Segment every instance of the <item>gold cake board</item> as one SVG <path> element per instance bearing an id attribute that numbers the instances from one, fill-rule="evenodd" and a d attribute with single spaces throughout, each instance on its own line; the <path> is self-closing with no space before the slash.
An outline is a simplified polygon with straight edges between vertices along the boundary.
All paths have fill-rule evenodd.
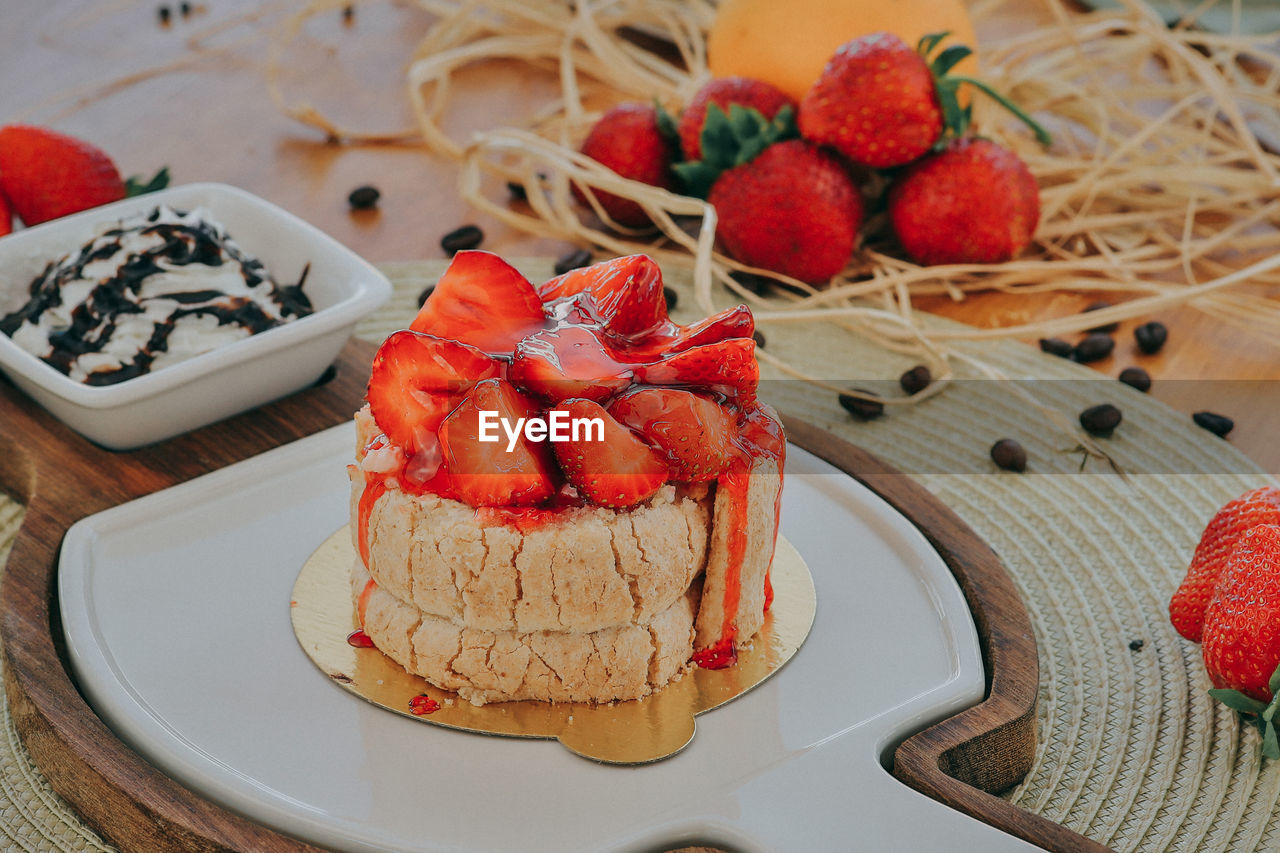
<path id="1" fill-rule="evenodd" d="M 608 703 L 517 701 L 476 705 L 409 672 L 375 648 L 354 647 L 346 638 L 360 628 L 353 606 L 349 574 L 355 555 L 347 526 L 331 535 L 308 559 L 297 577 L 290 602 L 292 624 L 299 644 L 317 667 L 340 687 L 384 709 L 425 723 L 468 732 L 522 738 L 558 739 L 569 750 L 585 758 L 608 764 L 644 764 L 675 755 L 691 742 L 696 730 L 695 717 L 737 699 L 779 671 L 803 644 L 813 624 L 817 597 L 808 567 L 793 546 L 779 535 L 771 573 L 775 596 L 762 628 L 749 649 L 740 650 L 736 664 L 715 670 L 692 666 L 674 681 L 641 699 Z M 429 713 L 414 713 L 424 695 L 439 706 Z"/>

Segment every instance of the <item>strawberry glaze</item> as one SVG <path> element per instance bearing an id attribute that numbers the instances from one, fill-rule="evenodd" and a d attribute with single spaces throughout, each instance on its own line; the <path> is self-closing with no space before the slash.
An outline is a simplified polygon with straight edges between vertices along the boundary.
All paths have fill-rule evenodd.
<path id="1" fill-rule="evenodd" d="M 373 648 L 375 645 L 371 638 L 362 630 L 357 630 L 350 633 L 347 637 L 348 644 L 354 647 L 361 648 Z"/>
<path id="2" fill-rule="evenodd" d="M 369 563 L 368 527 L 372 510 L 377 501 L 388 490 L 384 479 L 375 479 L 370 475 L 366 473 L 366 483 L 358 504 L 358 516 L 357 537 L 362 561 L 367 570 Z"/>
<path id="3" fill-rule="evenodd" d="M 411 713 L 418 716 L 426 715 L 439 710 L 440 706 L 436 700 L 424 694 L 421 694 L 412 698 L 409 703 L 409 708 Z"/>
<path id="4" fill-rule="evenodd" d="M 365 586 L 358 597 L 357 606 L 357 611 L 359 622 L 363 629 L 366 619 L 366 613 L 368 604 L 368 600 L 373 591 L 378 587 L 374 580 L 370 579 Z M 362 629 L 359 633 L 363 633 Z"/>

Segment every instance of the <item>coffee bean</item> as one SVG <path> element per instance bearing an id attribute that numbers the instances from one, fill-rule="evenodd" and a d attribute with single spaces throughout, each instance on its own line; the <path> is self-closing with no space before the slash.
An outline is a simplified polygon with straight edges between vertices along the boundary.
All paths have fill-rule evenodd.
<path id="1" fill-rule="evenodd" d="M 767 295 L 771 290 L 774 283 L 772 279 L 761 275 L 739 271 L 730 272 L 731 277 L 751 293 L 758 295 Z"/>
<path id="2" fill-rule="evenodd" d="M 1115 322 L 1087 329 L 1091 333 L 1104 333 L 1108 334 L 1113 333 L 1119 328 L 1119 323 Z M 1090 304 L 1083 309 L 1081 313 L 1087 313 L 1112 307 L 1112 303 L 1104 301 L 1098 301 Z"/>
<path id="3" fill-rule="evenodd" d="M 435 289 L 435 285 L 428 285 L 418 294 L 418 306 L 421 307 L 431 295 Z"/>
<path id="4" fill-rule="evenodd" d="M 1042 352 L 1064 358 L 1069 358 L 1072 356 L 1074 349 L 1070 343 L 1060 338 L 1043 338 L 1039 340 L 1039 345 Z"/>
<path id="5" fill-rule="evenodd" d="M 1228 417 L 1208 411 L 1202 411 L 1193 414 L 1193 419 L 1196 424 L 1220 437 L 1224 438 L 1234 429 L 1234 421 Z"/>
<path id="6" fill-rule="evenodd" d="M 592 255 L 588 250 L 579 248 L 572 250 L 558 258 L 554 266 L 555 275 L 562 275 L 572 270 L 588 266 L 592 261 Z"/>
<path id="7" fill-rule="evenodd" d="M 866 399 L 842 392 L 838 397 L 840 405 L 853 416 L 861 420 L 870 420 L 878 417 L 884 413 L 884 404 L 876 399 Z M 871 394 L 864 389 L 854 388 L 853 391 L 865 394 Z"/>
<path id="8" fill-rule="evenodd" d="M 361 210 L 370 209 L 376 206 L 380 198 L 380 192 L 376 187 L 369 185 L 363 185 L 351 191 L 348 196 L 348 201 L 351 208 L 357 210 Z"/>
<path id="9" fill-rule="evenodd" d="M 670 287 L 664 286 L 663 289 L 663 293 L 667 311 L 669 312 L 675 309 L 678 303 L 678 293 Z"/>
<path id="10" fill-rule="evenodd" d="M 990 457 L 997 466 L 1002 469 L 1017 472 L 1025 472 L 1027 461 L 1027 455 L 1023 446 L 1014 439 L 1005 438 L 996 442 L 990 449 Z"/>
<path id="11" fill-rule="evenodd" d="M 927 366 L 922 364 L 914 367 L 902 374 L 899 381 L 901 388 L 908 394 L 915 394 L 925 389 L 932 381 L 931 371 Z"/>
<path id="12" fill-rule="evenodd" d="M 763 349 L 765 347 L 766 339 L 765 335 L 758 329 L 753 331 L 753 335 L 752 336 L 757 348 Z"/>
<path id="13" fill-rule="evenodd" d="M 1130 366 L 1122 370 L 1118 377 L 1119 381 L 1145 393 L 1149 390 L 1152 384 L 1152 380 L 1147 371 L 1140 367 L 1136 366 Z"/>
<path id="14" fill-rule="evenodd" d="M 1086 363 L 1100 360 L 1109 356 L 1114 347 L 1114 339 L 1104 333 L 1097 332 L 1089 334 L 1075 345 L 1072 356 L 1077 362 Z"/>
<path id="15" fill-rule="evenodd" d="M 1079 421 L 1082 427 L 1091 434 L 1107 438 L 1122 421 L 1122 413 L 1118 408 L 1111 404 L 1104 403 L 1087 408 L 1079 416 Z"/>
<path id="16" fill-rule="evenodd" d="M 1159 351 L 1166 342 L 1168 331 L 1163 323 L 1152 321 L 1139 326 L 1134 331 L 1135 339 L 1140 349 L 1147 354 L 1153 354 Z"/>
<path id="17" fill-rule="evenodd" d="M 1129 642 L 1128 646 L 1131 651 L 1139 651 L 1143 649 L 1145 644 L 1144 640 L 1140 639 L 1135 639 Z"/>
<path id="18" fill-rule="evenodd" d="M 441 248 L 446 254 L 453 255 L 460 251 L 474 249 L 480 245 L 484 237 L 483 231 L 475 225 L 464 225 L 444 235 L 440 242 Z"/>

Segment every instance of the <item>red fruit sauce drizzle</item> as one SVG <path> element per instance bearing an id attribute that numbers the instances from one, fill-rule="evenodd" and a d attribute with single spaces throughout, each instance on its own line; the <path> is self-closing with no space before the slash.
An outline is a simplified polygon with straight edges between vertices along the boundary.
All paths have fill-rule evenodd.
<path id="1" fill-rule="evenodd" d="M 368 600 L 373 591 L 378 587 L 374 580 L 370 579 L 365 586 L 358 597 L 357 606 L 357 613 L 362 633 L 366 620 L 366 613 L 368 604 Z"/>
<path id="2" fill-rule="evenodd" d="M 724 620 L 720 639 L 710 647 L 695 651 L 691 661 L 704 669 L 723 669 L 737 661 L 736 638 L 736 623 L 741 597 L 741 569 L 747 545 L 748 513 L 748 490 L 752 459 L 758 458 L 776 458 L 778 465 L 779 488 L 775 497 L 773 543 L 775 551 L 780 519 L 782 482 L 785 453 L 785 443 L 778 424 L 758 407 L 754 407 L 746 413 L 740 439 L 746 458 L 737 462 L 717 481 L 717 491 L 727 492 L 727 510 L 731 515 L 727 542 L 727 559 L 724 600 Z M 774 599 L 770 573 L 767 569 L 764 581 L 764 612 L 769 610 Z"/>
<path id="3" fill-rule="evenodd" d="M 736 622 L 741 596 L 741 567 L 745 556 L 747 525 L 747 488 L 750 470 L 745 463 L 735 462 L 728 472 L 717 480 L 717 493 L 726 492 L 725 505 L 730 514 L 726 546 L 727 556 L 723 610 L 724 614 L 720 639 L 713 646 L 696 651 L 692 659 L 700 667 L 708 669 L 726 668 L 736 662 Z"/>
<path id="4" fill-rule="evenodd" d="M 386 492 L 387 487 L 383 479 L 374 479 L 373 475 L 366 474 L 366 484 L 358 504 L 358 522 L 357 539 L 363 564 L 368 570 L 369 562 L 368 527 L 372 510 L 378 499 Z"/>
<path id="5" fill-rule="evenodd" d="M 427 715 L 439 710 L 440 704 L 434 699 L 424 694 L 420 694 L 412 698 L 409 703 L 409 707 L 410 713 L 419 716 Z"/>
<path id="6" fill-rule="evenodd" d="M 350 633 L 347 637 L 348 644 L 354 647 L 361 648 L 373 648 L 375 645 L 370 637 L 362 630 L 357 630 Z"/>

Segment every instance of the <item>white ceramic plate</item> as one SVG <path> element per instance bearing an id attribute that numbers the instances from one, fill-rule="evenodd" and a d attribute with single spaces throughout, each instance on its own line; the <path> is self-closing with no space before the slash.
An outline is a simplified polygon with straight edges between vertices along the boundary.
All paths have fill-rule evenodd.
<path id="1" fill-rule="evenodd" d="M 737 701 L 700 717 L 691 746 L 670 759 L 640 767 L 600 766 L 573 755 L 555 742 L 514 740 L 447 730 L 386 712 L 333 685 L 300 650 L 290 626 L 289 599 L 296 573 L 309 554 L 348 518 L 348 487 L 345 468 L 355 441 L 346 425 L 81 521 L 67 533 L 61 555 L 58 592 L 73 672 L 88 701 L 119 736 L 163 771 L 228 809 L 317 845 L 347 850 L 633 850 L 707 843 L 738 850 L 1031 850 L 1030 846 L 906 788 L 881 765 L 902 738 L 981 699 L 984 681 L 975 629 L 957 584 L 918 531 L 869 490 L 804 451 L 790 447 L 781 528 L 810 566 L 818 594 L 817 618 L 808 641 L 778 675 Z"/>

